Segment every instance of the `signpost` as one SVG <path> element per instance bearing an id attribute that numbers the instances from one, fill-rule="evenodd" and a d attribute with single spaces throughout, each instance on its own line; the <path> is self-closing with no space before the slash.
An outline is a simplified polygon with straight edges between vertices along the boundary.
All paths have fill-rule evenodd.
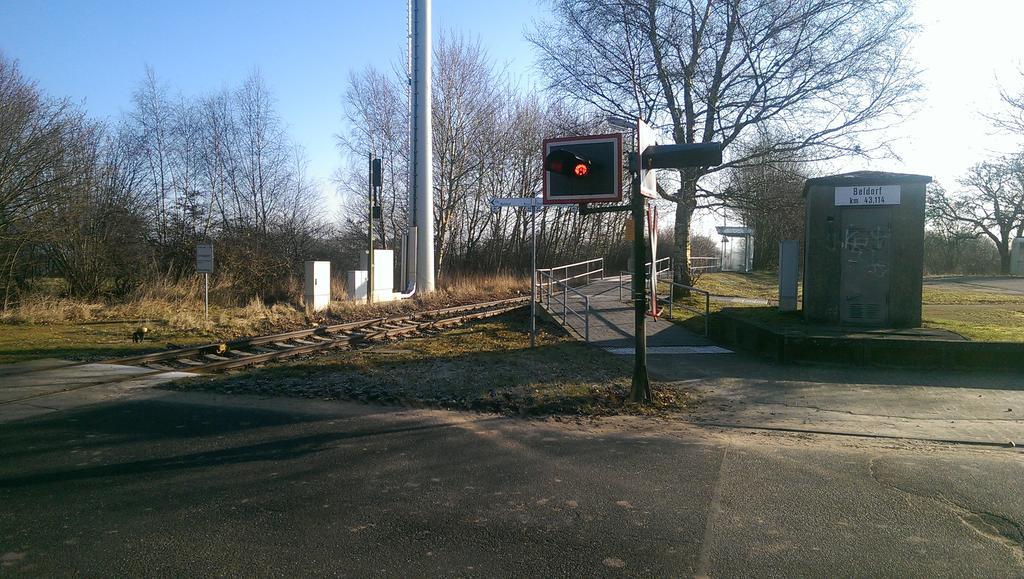
<path id="1" fill-rule="evenodd" d="M 531 314 L 530 337 L 530 348 L 536 347 L 536 310 L 537 298 L 536 259 L 537 253 L 536 218 L 537 212 L 545 210 L 542 196 L 532 198 L 495 198 L 491 200 L 492 212 L 498 213 L 502 207 L 520 207 L 529 209 L 531 214 Z"/>
<path id="2" fill-rule="evenodd" d="M 204 314 L 206 319 L 208 319 L 209 302 L 208 295 L 208 284 L 209 274 L 214 272 L 214 256 L 213 245 L 209 243 L 205 243 L 196 245 L 196 272 L 204 274 Z"/>

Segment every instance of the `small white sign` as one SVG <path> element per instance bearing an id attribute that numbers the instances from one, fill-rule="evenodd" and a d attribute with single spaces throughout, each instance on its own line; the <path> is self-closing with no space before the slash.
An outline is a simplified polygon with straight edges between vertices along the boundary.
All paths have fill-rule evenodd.
<path id="1" fill-rule="evenodd" d="M 197 244 L 196 249 L 196 269 L 197 273 L 213 273 L 214 269 L 214 256 L 212 244 Z"/>
<path id="2" fill-rule="evenodd" d="M 640 176 L 640 194 L 649 198 L 658 198 L 656 170 L 644 167 L 641 159 L 639 170 Z M 636 132 L 638 141 L 637 145 L 637 149 L 641 154 L 646 151 L 648 147 L 657 145 L 657 134 L 655 129 L 638 118 Z"/>
<path id="3" fill-rule="evenodd" d="M 899 205 L 901 198 L 901 185 L 866 185 L 868 186 L 835 187 L 835 206 L 864 206 L 887 205 Z"/>

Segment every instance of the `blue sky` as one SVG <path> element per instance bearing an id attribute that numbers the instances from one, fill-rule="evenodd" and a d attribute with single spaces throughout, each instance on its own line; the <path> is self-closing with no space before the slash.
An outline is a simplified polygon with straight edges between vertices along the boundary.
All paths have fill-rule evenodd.
<path id="1" fill-rule="evenodd" d="M 385 69 L 404 62 L 407 12 L 405 0 L 356 1 L 352 0 L 276 2 L 266 1 L 107 1 L 0 0 L 0 50 L 19 61 L 23 74 L 34 79 L 49 94 L 83 102 L 91 116 L 114 118 L 130 107 L 131 94 L 143 78 L 146 65 L 152 66 L 159 80 L 183 95 L 199 95 L 240 83 L 252 69 L 258 68 L 278 101 L 278 108 L 294 139 L 304 147 L 311 162 L 310 173 L 329 189 L 330 174 L 340 163 L 333 135 L 341 131 L 342 95 L 350 72 L 371 65 Z M 532 58 L 522 32 L 539 6 L 535 0 L 504 0 L 500 2 L 434 0 L 435 38 L 443 29 L 479 37 L 497 63 L 508 63 L 510 71 L 522 77 L 530 69 Z"/>
<path id="2" fill-rule="evenodd" d="M 406 0 L 353 1 L 198 1 L 0 0 L 0 50 L 20 61 L 23 73 L 36 80 L 47 93 L 84 103 L 91 116 L 115 118 L 130 106 L 131 93 L 142 79 L 147 65 L 174 91 L 193 96 L 239 84 L 252 69 L 258 68 L 278 100 L 278 108 L 294 139 L 304 147 L 310 160 L 310 173 L 330 192 L 330 174 L 341 163 L 333 135 L 342 129 L 342 96 L 349 73 L 369 65 L 385 68 L 404 61 L 406 25 Z M 903 137 L 897 148 L 903 160 L 884 160 L 867 167 L 857 162 L 836 170 L 867 168 L 932 174 L 950 187 L 971 163 L 1015 147 L 1017 142 L 993 135 L 978 111 L 998 108 L 997 83 L 1022 86 L 1016 72 L 1024 56 L 1018 28 L 1024 17 L 1024 3 L 1017 0 L 918 0 L 915 17 L 922 30 L 912 50 L 924 72 L 924 102 L 910 120 L 893 132 Z M 545 8 L 536 0 L 434 0 L 434 29 L 478 36 L 493 58 L 529 82 L 533 56 L 522 33 Z"/>

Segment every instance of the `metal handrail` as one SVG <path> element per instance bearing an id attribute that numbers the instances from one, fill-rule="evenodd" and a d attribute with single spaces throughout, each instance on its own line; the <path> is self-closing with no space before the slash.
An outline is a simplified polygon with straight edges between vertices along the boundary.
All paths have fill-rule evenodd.
<path id="1" fill-rule="evenodd" d="M 689 267 L 691 271 L 696 271 L 721 270 L 721 257 L 706 256 L 704 257 L 689 257 Z M 692 265 L 695 261 L 708 263 L 708 265 L 697 265 L 699 266 Z"/>
<path id="2" fill-rule="evenodd" d="M 665 257 L 655 261 L 656 268 L 658 267 L 657 264 L 664 262 L 668 264 L 659 269 L 656 269 L 656 274 L 659 274 L 672 271 L 672 264 L 671 257 Z M 619 300 L 622 301 L 623 278 L 628 275 L 632 279 L 632 272 L 628 270 L 620 270 L 619 274 L 618 283 Z M 648 275 L 650 276 L 651 262 L 645 262 L 645 269 Z"/>
<path id="3" fill-rule="evenodd" d="M 538 273 L 547 272 L 552 280 L 557 277 L 557 281 L 564 283 L 581 278 L 585 278 L 585 285 L 589 285 L 590 281 L 590 276 L 594 274 L 599 274 L 602 279 L 604 276 L 604 258 L 600 257 L 580 262 L 549 268 L 536 269 Z M 588 267 L 587 271 L 570 276 L 568 274 L 570 269 L 575 267 L 593 264 L 595 263 L 599 264 L 597 268 L 592 268 Z M 555 274 L 556 271 L 564 271 L 564 277 Z"/>
<path id="4" fill-rule="evenodd" d="M 572 329 L 568 322 L 569 314 L 581 321 L 584 326 L 583 336 L 586 342 L 589 342 L 589 336 L 590 296 L 584 294 L 563 281 L 554 279 L 552 272 L 560 268 L 550 268 L 543 270 L 537 270 L 538 276 L 538 286 L 547 288 L 546 295 L 547 299 L 545 304 L 545 291 L 539 291 L 539 301 L 544 305 L 550 314 L 557 317 L 558 313 L 552 305 L 557 304 L 561 306 L 562 326 Z M 584 305 L 582 312 L 576 310 L 569 305 L 569 294 L 582 298 Z M 546 276 L 547 280 L 546 285 L 543 281 Z M 554 289 L 560 287 L 560 292 Z"/>
<path id="5" fill-rule="evenodd" d="M 664 273 L 662 272 L 671 271 L 672 265 L 671 257 L 665 257 L 655 261 L 655 274 Z M 667 265 L 659 270 L 656 265 L 663 262 L 667 263 Z M 650 268 L 651 264 L 652 263 L 648 262 L 644 264 L 647 269 L 648 274 L 650 274 Z"/>
<path id="6" fill-rule="evenodd" d="M 710 291 L 703 290 L 692 286 L 677 283 L 671 280 L 666 283 L 670 283 L 669 298 L 669 318 L 674 320 L 674 296 L 675 292 L 671 289 L 676 287 L 703 294 L 705 299 L 705 305 L 704 312 L 700 312 L 698 309 L 689 307 L 681 303 L 680 307 L 696 314 L 704 316 L 704 335 L 709 336 Z"/>

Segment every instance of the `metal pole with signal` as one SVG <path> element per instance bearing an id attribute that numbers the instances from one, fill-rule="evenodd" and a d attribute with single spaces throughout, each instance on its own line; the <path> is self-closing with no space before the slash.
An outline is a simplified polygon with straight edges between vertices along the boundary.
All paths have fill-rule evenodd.
<path id="1" fill-rule="evenodd" d="M 368 242 L 367 265 L 367 280 L 366 285 L 367 303 L 372 305 L 374 271 L 373 236 L 373 231 L 374 189 L 373 174 L 374 156 L 371 151 L 368 155 Z"/>
<path id="2" fill-rule="evenodd" d="M 579 203 L 581 215 L 626 211 L 631 211 L 633 230 L 633 292 L 635 324 L 635 358 L 630 401 L 648 403 L 653 401 L 647 368 L 646 303 L 647 290 L 645 260 L 645 214 L 647 197 L 657 198 L 656 168 L 677 169 L 716 166 L 722 163 L 721 143 L 656 145 L 654 129 L 638 118 L 635 124 L 621 123 L 625 129 L 635 128 L 638 149 L 630 157 L 631 195 L 630 204 L 592 207 L 586 204 L 616 202 L 621 200 L 622 134 L 574 136 L 546 139 L 543 146 L 544 174 L 543 195 L 545 204 Z M 652 282 L 656 267 L 652 262 Z"/>
<path id="3" fill-rule="evenodd" d="M 381 209 L 376 200 L 382 186 L 382 159 L 374 157 L 372 151 L 369 155 L 369 222 L 368 231 L 369 235 L 367 264 L 368 268 L 367 287 L 367 303 L 372 303 L 373 284 L 375 269 L 373 235 L 373 225 L 375 220 L 381 219 Z"/>
<path id="4" fill-rule="evenodd" d="M 652 402 L 652 395 L 647 367 L 646 304 L 647 287 L 646 281 L 644 227 L 646 207 L 646 197 L 640 194 L 639 153 L 631 155 L 632 191 L 631 207 L 634 230 L 633 253 L 633 298 L 634 302 L 635 342 L 634 368 L 630 396 L 630 402 Z"/>

